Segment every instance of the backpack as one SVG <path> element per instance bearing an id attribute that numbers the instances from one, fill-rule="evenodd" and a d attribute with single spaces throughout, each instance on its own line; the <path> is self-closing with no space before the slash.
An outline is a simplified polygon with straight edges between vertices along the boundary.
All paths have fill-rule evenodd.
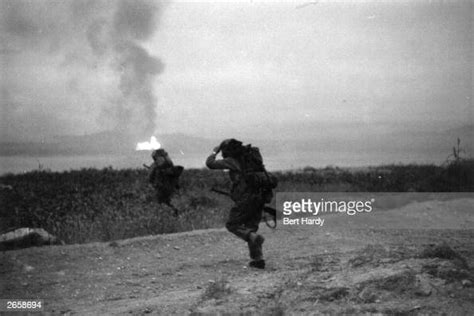
<path id="1" fill-rule="evenodd" d="M 278 182 L 277 178 L 266 170 L 263 163 L 263 159 L 260 153 L 259 148 L 253 147 L 250 144 L 244 147 L 239 160 L 242 170 L 243 177 L 247 185 L 250 189 L 261 193 L 266 203 L 270 203 L 273 197 L 273 189 L 277 187 Z"/>
<path id="2" fill-rule="evenodd" d="M 161 166 L 153 166 L 152 176 L 150 177 L 150 181 L 155 188 L 161 187 L 159 188 L 167 187 L 171 190 L 179 188 L 179 179 L 184 169 L 182 166 L 175 166 L 163 165 Z"/>

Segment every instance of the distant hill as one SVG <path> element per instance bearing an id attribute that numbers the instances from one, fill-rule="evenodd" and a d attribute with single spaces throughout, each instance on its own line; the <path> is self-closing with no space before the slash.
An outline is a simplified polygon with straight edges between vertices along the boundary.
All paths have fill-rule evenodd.
<path id="1" fill-rule="evenodd" d="M 126 154 L 134 152 L 137 142 L 147 141 L 150 139 L 137 139 L 130 135 L 109 131 L 86 135 L 72 136 L 59 136 L 47 141 L 41 142 L 7 142 L 1 143 L 0 151 L 0 155 L 7 156 L 21 155 L 24 156 L 42 156 L 65 155 Z M 163 135 L 157 135 L 157 139 L 169 153 L 209 151 L 220 141 L 179 134 L 167 134 Z"/>
<path id="2" fill-rule="evenodd" d="M 461 146 L 469 156 L 474 156 L 474 125 L 467 125 L 454 129 L 426 132 L 415 132 L 402 130 L 395 132 L 376 133 L 369 131 L 359 130 L 353 133 L 340 133 L 331 137 L 321 137 L 317 135 L 303 139 L 273 139 L 267 140 L 258 138 L 256 134 L 254 139 L 242 139 L 246 143 L 251 143 L 261 148 L 262 153 L 273 155 L 283 152 L 312 152 L 316 154 L 322 151 L 352 153 L 362 152 L 373 153 L 404 153 L 408 156 L 417 153 L 447 157 L 452 151 L 452 147 L 456 145 L 457 138 L 461 138 Z M 80 136 L 59 136 L 43 142 L 5 142 L 0 144 L 0 156 L 39 156 L 74 155 L 128 154 L 134 152 L 137 142 L 147 141 L 149 139 L 138 139 L 126 134 L 110 131 Z M 170 134 L 156 135 L 157 139 L 170 154 L 196 154 L 205 155 L 221 142 L 221 139 L 211 139 L 176 133 Z"/>

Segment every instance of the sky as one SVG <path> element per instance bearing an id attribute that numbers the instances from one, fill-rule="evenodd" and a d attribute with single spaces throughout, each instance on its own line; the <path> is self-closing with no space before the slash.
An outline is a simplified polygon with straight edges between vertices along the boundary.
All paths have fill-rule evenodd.
<path id="1" fill-rule="evenodd" d="M 180 133 L 210 138 L 308 138 L 329 135 L 353 135 L 368 129 L 376 133 L 400 130 L 442 130 L 474 123 L 473 102 L 473 3 L 469 1 L 307 1 L 173 2 L 113 0 L 0 0 L 1 131 L 3 140 L 46 140 L 58 135 L 85 135 L 107 130 L 115 130 L 132 134 L 141 140 L 154 134 Z"/>

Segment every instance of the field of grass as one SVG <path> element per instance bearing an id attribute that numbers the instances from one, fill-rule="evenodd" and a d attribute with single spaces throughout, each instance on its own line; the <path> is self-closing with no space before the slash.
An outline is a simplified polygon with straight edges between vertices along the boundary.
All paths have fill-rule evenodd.
<path id="1" fill-rule="evenodd" d="M 37 171 L 15 175 L 11 174 L 0 177 L 2 186 L 0 200 L 0 232 L 22 227 L 35 227 L 42 228 L 67 243 L 83 243 L 97 241 L 108 241 L 146 235 L 168 233 L 215 227 L 222 227 L 232 203 L 227 197 L 216 194 L 210 191 L 213 186 L 226 190 L 231 186 L 225 172 L 200 169 L 185 170 L 181 178 L 181 191 L 173 198 L 173 203 L 180 211 L 180 215 L 177 219 L 170 208 L 155 201 L 154 190 L 147 181 L 148 173 L 145 169 L 114 170 L 110 168 L 100 170 L 90 169 L 62 172 Z M 298 170 L 274 173 L 280 181 L 276 192 L 449 192 L 474 191 L 474 160 L 456 160 L 445 166 L 425 165 L 393 165 L 351 170 L 332 167 L 317 169 L 310 167 Z"/>

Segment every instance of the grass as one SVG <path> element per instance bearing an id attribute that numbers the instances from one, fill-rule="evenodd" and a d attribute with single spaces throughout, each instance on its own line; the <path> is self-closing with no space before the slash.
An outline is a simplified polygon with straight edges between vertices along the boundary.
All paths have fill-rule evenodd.
<path id="1" fill-rule="evenodd" d="M 0 177 L 0 232 L 21 227 L 43 228 L 67 243 L 83 243 L 95 241 L 109 241 L 146 235 L 169 233 L 223 226 L 232 202 L 226 197 L 210 192 L 211 187 L 227 189 L 231 186 L 226 173 L 202 169 L 185 170 L 181 178 L 181 192 L 173 198 L 173 203 L 180 211 L 180 217 L 174 218 L 172 209 L 156 202 L 153 189 L 147 181 L 147 171 L 142 169 L 115 170 L 111 168 L 100 169 L 90 169 L 62 172 L 36 171 L 23 174 L 8 174 Z M 333 167 L 318 169 L 310 167 L 299 170 L 274 173 L 280 182 L 276 191 L 283 192 L 421 192 L 474 191 L 474 160 L 457 159 L 444 166 L 426 165 L 392 165 L 369 168 L 362 170 L 350 170 Z"/>

